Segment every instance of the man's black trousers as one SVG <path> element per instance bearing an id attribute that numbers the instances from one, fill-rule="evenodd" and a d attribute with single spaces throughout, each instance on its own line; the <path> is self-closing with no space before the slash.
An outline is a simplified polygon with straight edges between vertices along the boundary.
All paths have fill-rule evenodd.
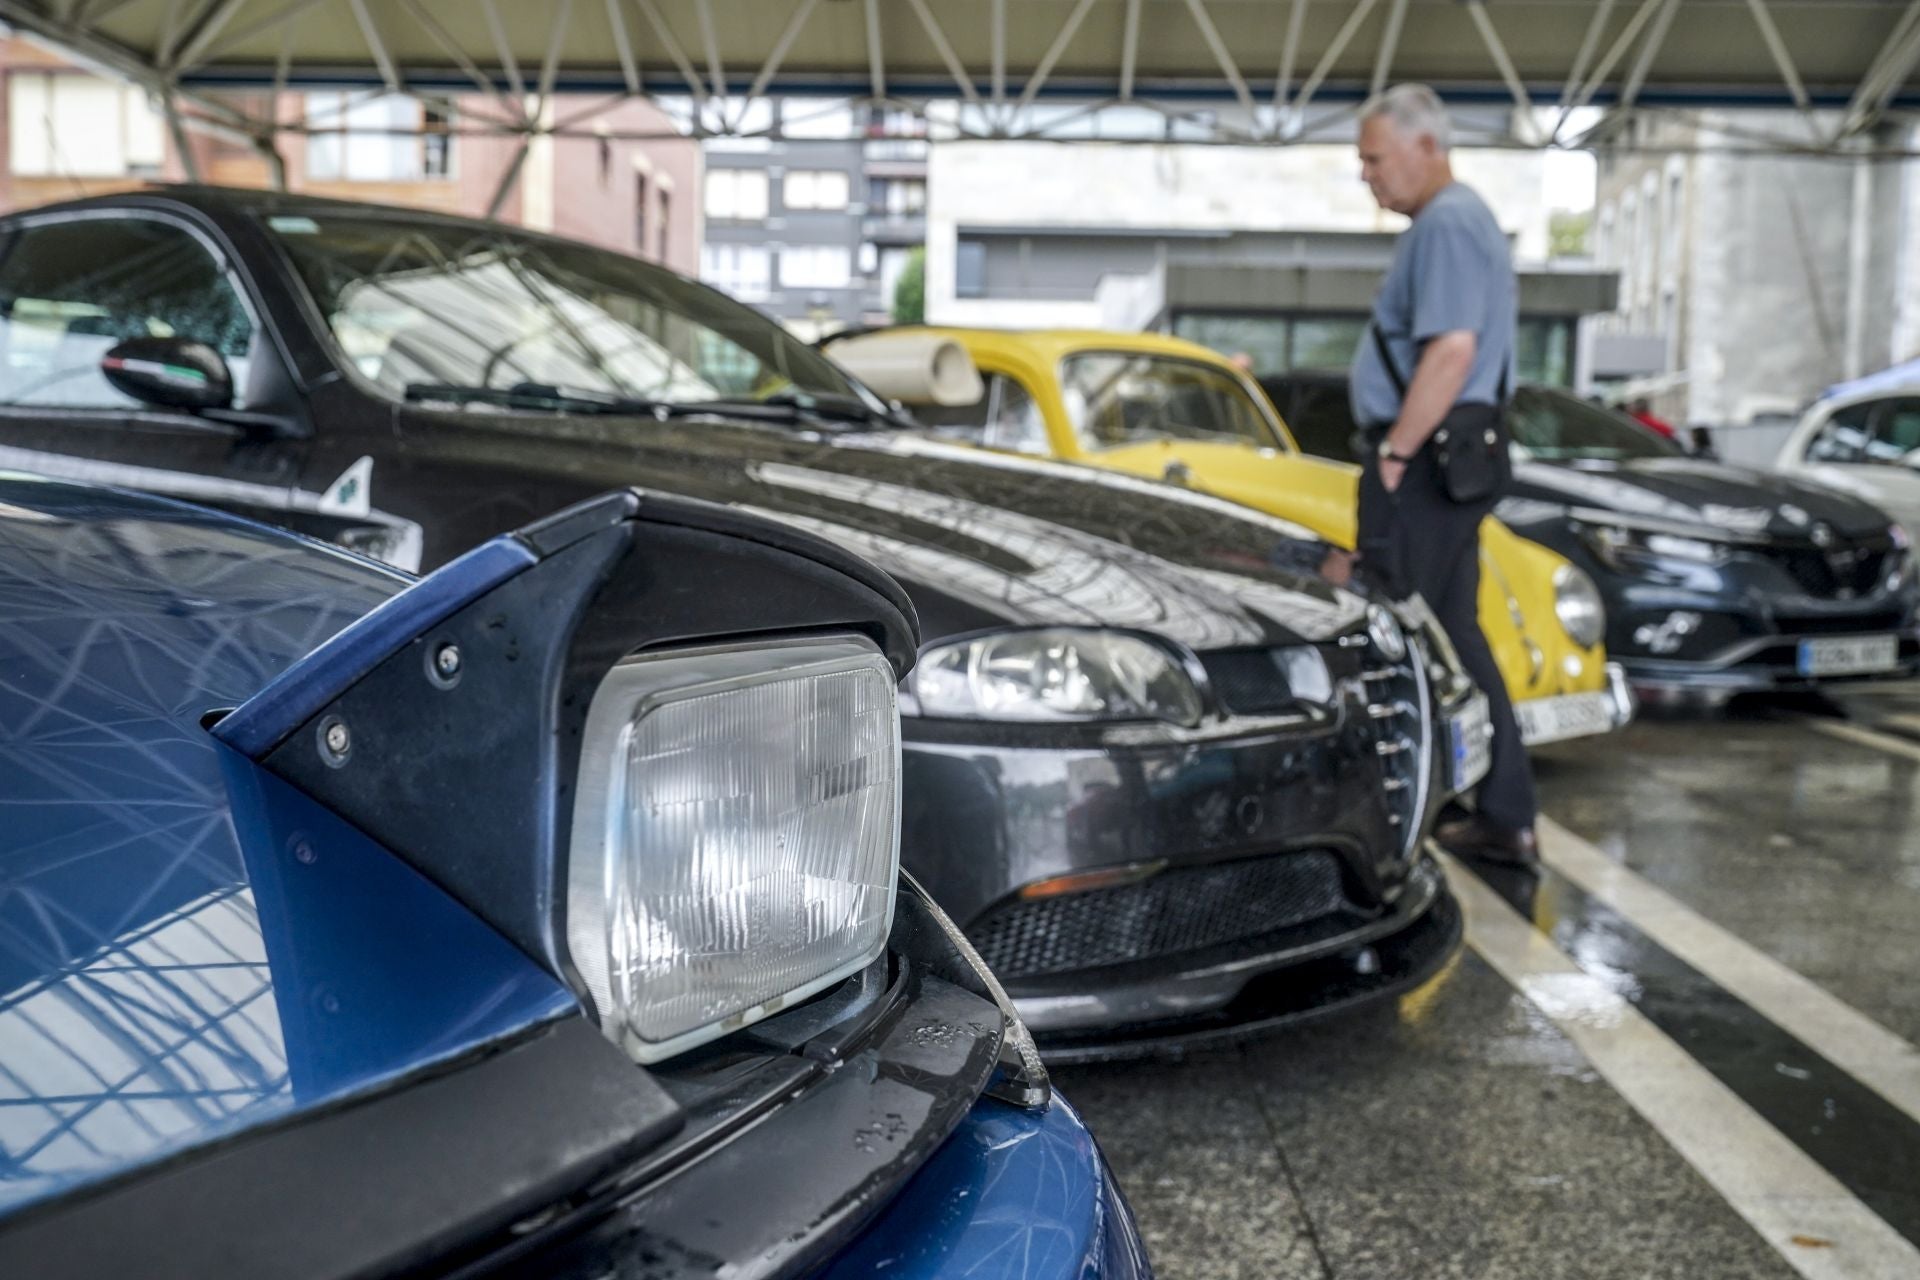
<path id="1" fill-rule="evenodd" d="M 1417 591 L 1425 599 L 1455 647 L 1463 667 L 1486 694 L 1494 732 L 1489 771 L 1478 792 L 1477 809 L 1486 820 L 1512 829 L 1532 828 L 1537 813 L 1533 779 L 1508 693 L 1478 618 L 1478 597 L 1480 580 L 1479 525 L 1494 505 L 1494 497 L 1474 504 L 1457 504 L 1444 492 L 1430 449 L 1424 447 L 1407 466 L 1399 487 L 1389 495 L 1381 484 L 1377 459 L 1365 463 L 1359 491 L 1358 550 L 1370 576 L 1400 594 Z"/>

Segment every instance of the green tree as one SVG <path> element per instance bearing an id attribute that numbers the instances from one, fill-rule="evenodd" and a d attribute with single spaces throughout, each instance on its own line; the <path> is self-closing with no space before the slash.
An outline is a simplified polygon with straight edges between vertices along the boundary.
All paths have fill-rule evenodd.
<path id="1" fill-rule="evenodd" d="M 925 248 L 916 248 L 912 252 L 896 283 L 892 303 L 892 318 L 896 324 L 913 325 L 924 323 L 925 310 Z"/>
<path id="2" fill-rule="evenodd" d="M 1549 215 L 1549 256 L 1555 258 L 1585 256 L 1589 251 L 1589 239 L 1592 222 L 1592 210 L 1574 212 L 1559 209 Z"/>

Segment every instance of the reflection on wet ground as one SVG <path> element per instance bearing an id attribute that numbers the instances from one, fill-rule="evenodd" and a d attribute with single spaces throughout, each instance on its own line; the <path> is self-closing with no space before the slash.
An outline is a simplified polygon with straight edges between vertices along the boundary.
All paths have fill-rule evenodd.
<path id="1" fill-rule="evenodd" d="M 1059 1081 L 1096 1128 L 1135 1203 L 1161 1275 L 1176 1280 L 1224 1277 L 1733 1278 L 1792 1276 L 1796 1271 L 1609 1085 L 1547 1017 L 1469 948 L 1444 974 L 1391 1007 L 1333 1019 L 1187 1061 L 1062 1070 Z M 1913 922 L 1920 910 L 1920 836 L 1910 820 L 1920 797 L 1920 693 L 1768 708 L 1735 706 L 1712 716 L 1660 713 L 1611 738 L 1548 748 L 1538 763 L 1545 810 L 1561 824 L 1698 914 L 1909 1041 L 1920 1039 L 1920 985 L 1912 982 Z M 1726 991 L 1563 875 L 1485 867 L 1481 879 L 1591 976 L 1601 979 L 1907 1240 L 1920 1240 L 1920 1124 L 1830 1062 L 1831 1046 L 1808 1046 Z M 1840 717 L 1913 742 L 1911 756 L 1814 730 L 1808 717 Z"/>

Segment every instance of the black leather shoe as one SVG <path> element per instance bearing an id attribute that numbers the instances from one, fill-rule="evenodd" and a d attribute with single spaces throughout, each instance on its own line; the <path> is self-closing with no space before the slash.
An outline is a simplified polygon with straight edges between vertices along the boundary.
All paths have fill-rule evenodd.
<path id="1" fill-rule="evenodd" d="M 1493 823 L 1476 813 L 1441 823 L 1435 830 L 1435 838 L 1442 847 L 1459 856 L 1518 866 L 1536 866 L 1539 862 L 1537 839 L 1533 828 L 1512 828 Z"/>

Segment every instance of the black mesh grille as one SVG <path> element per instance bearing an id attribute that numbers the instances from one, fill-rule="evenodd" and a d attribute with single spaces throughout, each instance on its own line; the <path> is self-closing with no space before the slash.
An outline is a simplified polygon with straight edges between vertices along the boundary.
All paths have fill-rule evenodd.
<path id="1" fill-rule="evenodd" d="M 1822 599 L 1870 594 L 1878 588 L 1889 569 L 1887 548 L 1856 545 L 1844 545 L 1820 549 L 1797 549 L 1774 551 L 1772 555 L 1807 595 Z"/>
<path id="2" fill-rule="evenodd" d="M 1292 693 L 1270 649 L 1259 649 L 1214 651 L 1201 654 L 1200 659 L 1221 706 L 1230 713 L 1245 715 L 1273 714 L 1292 709 Z"/>
<path id="3" fill-rule="evenodd" d="M 1313 851 L 1164 871 L 1140 883 L 1008 904 L 989 913 L 968 931 L 972 941 L 994 972 L 1005 979 L 1052 975 L 1199 950 L 1288 928 L 1331 914 L 1346 905 L 1338 859 L 1329 852 Z"/>

